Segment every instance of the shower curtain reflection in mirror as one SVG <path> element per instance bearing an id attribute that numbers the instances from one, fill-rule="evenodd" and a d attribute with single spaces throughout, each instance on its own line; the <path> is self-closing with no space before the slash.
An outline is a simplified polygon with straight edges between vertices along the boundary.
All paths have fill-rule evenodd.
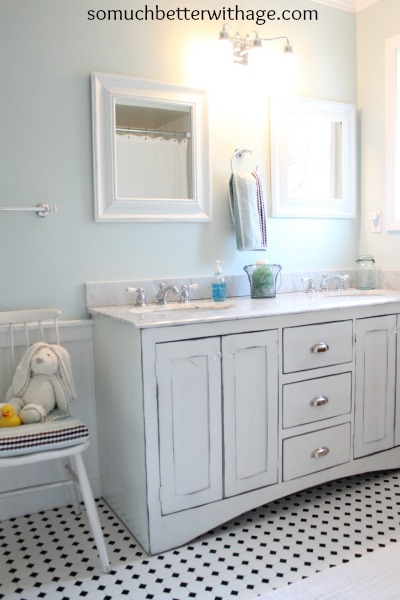
<path id="1" fill-rule="evenodd" d="M 191 154 L 192 120 L 191 107 L 162 100 L 119 98 L 115 104 L 115 149 L 116 197 L 122 199 L 138 198 L 147 199 L 189 199 L 193 194 L 191 183 Z"/>
<path id="2" fill-rule="evenodd" d="M 118 198 L 150 198 L 185 199 L 189 197 L 188 180 L 188 154 L 189 139 L 185 137 L 182 139 L 144 134 L 117 133 L 116 140 L 116 190 Z"/>

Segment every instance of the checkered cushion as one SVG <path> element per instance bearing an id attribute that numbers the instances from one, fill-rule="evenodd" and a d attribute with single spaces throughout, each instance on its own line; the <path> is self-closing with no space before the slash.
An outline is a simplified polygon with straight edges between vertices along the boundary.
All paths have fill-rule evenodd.
<path id="1" fill-rule="evenodd" d="M 0 427 L 0 458 L 9 457 L 51 450 L 59 449 L 84 443 L 89 439 L 89 431 L 85 424 L 77 418 L 69 415 L 60 414 L 56 411 L 52 411 L 42 422 L 33 424 L 26 424 L 8 428 Z"/>

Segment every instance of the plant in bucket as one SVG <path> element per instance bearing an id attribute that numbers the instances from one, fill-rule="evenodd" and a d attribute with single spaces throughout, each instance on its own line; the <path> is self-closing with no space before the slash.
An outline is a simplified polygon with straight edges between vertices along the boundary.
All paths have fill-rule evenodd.
<path id="1" fill-rule="evenodd" d="M 244 269 L 249 279 L 251 290 L 251 298 L 270 298 L 276 296 L 276 283 L 277 277 L 282 268 L 280 265 L 272 264 L 268 264 L 264 261 L 257 261 L 256 265 L 248 265 L 244 267 Z"/>

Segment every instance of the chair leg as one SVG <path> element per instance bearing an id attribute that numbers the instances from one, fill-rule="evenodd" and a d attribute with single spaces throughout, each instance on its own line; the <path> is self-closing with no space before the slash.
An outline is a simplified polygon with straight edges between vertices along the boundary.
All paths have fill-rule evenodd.
<path id="1" fill-rule="evenodd" d="M 77 490 L 77 478 L 72 467 L 71 462 L 69 458 L 64 458 L 66 459 L 61 459 L 64 469 L 67 475 L 69 480 L 73 482 L 73 485 L 68 485 L 69 491 L 74 513 L 78 515 L 81 513 L 80 505 Z"/>
<path id="2" fill-rule="evenodd" d="M 103 570 L 106 574 L 111 570 L 106 547 L 94 499 L 86 471 L 81 454 L 78 454 L 73 457 L 75 463 L 76 473 L 79 481 L 80 489 L 82 495 L 91 529 L 99 555 Z"/>

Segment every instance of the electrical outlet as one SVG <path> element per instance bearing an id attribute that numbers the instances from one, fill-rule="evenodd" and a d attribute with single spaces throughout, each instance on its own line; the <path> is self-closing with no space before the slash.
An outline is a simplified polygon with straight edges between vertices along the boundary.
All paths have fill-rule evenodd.
<path id="1" fill-rule="evenodd" d="M 371 225 L 371 232 L 376 233 L 380 233 L 382 230 L 382 211 L 380 210 L 374 210 L 369 213 L 369 217 Z"/>

